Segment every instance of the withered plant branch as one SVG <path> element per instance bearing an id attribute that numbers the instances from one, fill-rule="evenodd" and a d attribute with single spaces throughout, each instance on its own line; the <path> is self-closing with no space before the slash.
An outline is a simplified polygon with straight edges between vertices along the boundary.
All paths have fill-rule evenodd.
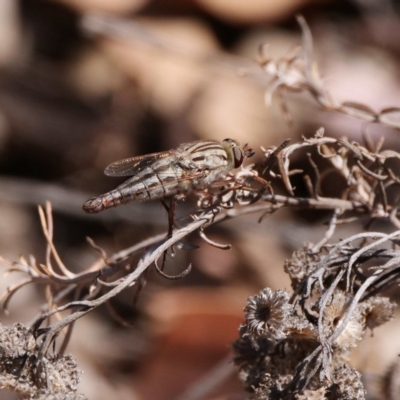
<path id="1" fill-rule="evenodd" d="M 364 254 L 368 251 L 400 235 L 400 231 L 396 231 L 391 234 L 387 235 L 382 235 L 384 236 L 379 239 L 378 240 L 379 235 L 374 236 L 374 240 L 375 241 L 370 244 L 365 246 L 358 251 L 356 252 L 350 257 L 347 268 L 346 285 L 347 288 L 350 288 L 350 277 L 351 271 L 357 260 Z"/>
<path id="2" fill-rule="evenodd" d="M 229 244 L 218 243 L 208 238 L 205 233 L 203 229 L 200 229 L 199 232 L 199 236 L 207 243 L 216 248 L 223 250 L 229 250 L 232 246 L 233 245 Z"/>
<path id="3" fill-rule="evenodd" d="M 391 250 L 380 247 L 385 243 L 399 243 L 400 230 L 389 234 L 374 232 L 364 233 L 355 235 L 340 242 L 331 249 L 327 255 L 322 257 L 316 268 L 306 279 L 304 284 L 299 286 L 303 289 L 296 292 L 300 297 L 299 303 L 303 308 L 306 299 L 310 297 L 312 290 L 312 286 L 318 282 L 322 294 L 318 303 L 318 335 L 320 344 L 298 367 L 292 381 L 285 390 L 288 392 L 294 390 L 303 390 L 320 369 L 321 379 L 325 378 L 330 379 L 332 348 L 335 342 L 344 331 L 349 323 L 359 303 L 369 297 L 386 288 L 395 282 L 400 281 L 400 250 Z M 345 312 L 338 325 L 328 337 L 325 335 L 324 314 L 327 306 L 340 286 L 348 293 L 352 295 L 351 300 L 346 307 Z M 357 279 L 349 279 L 349 271 L 355 273 L 354 269 L 360 267 L 364 262 L 384 258 L 390 258 L 385 264 L 375 267 L 375 271 L 369 276 L 357 274 Z M 352 242 L 363 240 L 372 240 L 371 244 L 365 243 L 361 248 L 349 247 Z M 326 287 L 325 275 L 331 278 L 333 273 L 334 279 L 329 281 L 330 286 Z M 294 297 L 290 299 L 293 303 Z"/>
<path id="4" fill-rule="evenodd" d="M 2 294 L 0 297 L 0 302 L 2 302 L 2 305 L 3 311 L 7 316 L 9 313 L 8 306 L 13 296 L 18 290 L 27 285 L 33 282 L 32 281 L 31 279 L 26 279 L 13 285 L 8 287 L 7 288 Z"/>
<path id="5" fill-rule="evenodd" d="M 184 271 L 177 275 L 170 275 L 164 272 L 163 272 L 162 268 L 159 267 L 158 263 L 158 259 L 156 259 L 154 263 L 156 269 L 159 274 L 165 278 L 171 280 L 178 280 L 183 278 L 188 275 L 191 271 L 192 267 L 191 263 Z"/>
<path id="6" fill-rule="evenodd" d="M 329 251 L 328 255 L 322 257 L 314 271 L 309 275 L 303 284 L 301 289 L 305 291 L 302 296 L 308 297 L 311 295 L 312 287 L 316 282 L 319 282 L 321 290 L 324 290 L 323 279 L 324 274 L 325 274 L 330 266 L 338 263 L 336 259 L 338 256 L 342 255 L 341 252 L 343 248 L 347 245 L 357 240 L 369 238 L 383 238 L 387 236 L 385 234 L 377 232 L 365 232 L 345 239 L 341 241 L 336 245 Z M 344 262 L 340 259 L 340 264 Z"/>
<path id="7" fill-rule="evenodd" d="M 362 301 L 380 292 L 387 287 L 400 282 L 400 255 L 393 257 L 388 263 L 385 264 L 383 272 L 379 276 L 362 296 Z"/>
<path id="8" fill-rule="evenodd" d="M 301 15 L 296 18 L 302 30 L 302 45 L 295 56 L 290 53 L 285 57 L 274 61 L 261 54 L 260 66 L 271 78 L 270 84 L 265 95 L 265 101 L 268 106 L 271 104 L 273 95 L 276 92 L 281 99 L 286 92 L 306 92 L 310 93 L 312 97 L 320 106 L 324 111 L 335 111 L 371 123 L 379 123 L 393 128 L 400 129 L 400 107 L 391 107 L 376 111 L 366 105 L 356 102 L 349 101 L 343 102 L 336 101 L 324 87 L 322 80 L 319 74 L 317 62 L 315 61 L 313 53 L 313 41 L 311 32 L 305 20 Z M 288 113 L 285 105 L 283 109 L 284 114 Z"/>
<path id="9" fill-rule="evenodd" d="M 266 158 L 265 165 L 263 165 L 263 169 L 262 174 L 263 175 L 271 169 L 274 164 L 278 161 L 278 156 L 281 151 L 286 147 L 288 146 L 291 140 L 292 139 L 285 139 L 279 146 L 275 147 L 276 146 L 266 149 L 262 148 L 262 151 L 266 154 Z"/>
<path id="10" fill-rule="evenodd" d="M 334 210 L 338 209 L 342 211 L 352 211 L 365 214 L 368 213 L 365 204 L 356 201 L 344 200 L 336 198 L 324 197 L 320 197 L 319 199 L 315 199 L 307 197 L 296 197 L 280 195 L 263 194 L 262 199 L 267 204 L 259 203 L 245 207 L 246 208 L 235 210 L 231 210 L 227 213 L 229 217 L 235 217 L 241 215 L 249 214 L 266 211 L 273 206 L 304 208 L 314 210 Z"/>
<path id="11" fill-rule="evenodd" d="M 171 238 L 164 241 L 156 247 L 148 250 L 140 260 L 135 270 L 126 276 L 124 280 L 117 286 L 113 288 L 107 293 L 96 299 L 92 300 L 74 301 L 62 306 L 58 307 L 43 314 L 32 326 L 31 331 L 38 337 L 43 336 L 41 350 L 39 356 L 39 360 L 44 356 L 55 337 L 67 326 L 102 304 L 106 302 L 128 287 L 132 286 L 146 269 L 152 265 L 162 254 L 166 250 L 174 244 L 190 233 L 198 229 L 210 221 L 210 217 L 205 216 L 174 232 Z M 54 314 L 70 309 L 79 308 L 61 321 L 44 328 L 40 328 L 43 322 Z"/>
<path id="12" fill-rule="evenodd" d="M 62 261 L 53 243 L 53 223 L 51 205 L 47 200 L 46 205 L 46 214 L 41 206 L 38 207 L 41 224 L 44 235 L 47 241 L 46 256 L 46 267 L 51 275 L 60 279 L 64 279 L 64 277 L 71 278 L 76 275 L 69 271 Z M 53 256 L 57 264 L 63 275 L 60 275 L 54 271 L 51 262 L 51 256 Z"/>
<path id="13" fill-rule="evenodd" d="M 31 277 L 8 288 L 0 297 L 3 302 L 3 308 L 8 306 L 10 300 L 14 293 L 20 288 L 29 284 L 40 284 L 52 286 L 56 284 L 61 287 L 58 292 L 53 295 L 52 304 L 48 304 L 42 307 L 42 312 L 50 309 L 53 304 L 57 304 L 80 286 L 84 286 L 96 281 L 107 286 L 112 286 L 113 283 L 101 281 L 100 277 L 110 277 L 127 266 L 122 262 L 134 254 L 164 239 L 165 235 L 161 234 L 145 240 L 126 249 L 120 251 L 111 256 L 106 263 L 103 258 L 96 262 L 81 273 L 75 274 L 69 278 L 57 275 L 53 275 L 48 269 L 46 272 L 40 271 L 36 271 L 33 264 L 28 264 L 26 260 L 22 258 L 17 263 L 0 257 L 0 262 L 11 267 L 7 269 L 6 273 L 12 271 L 23 272 Z"/>
<path id="14" fill-rule="evenodd" d="M 332 237 L 336 229 L 337 223 L 337 219 L 340 214 L 341 211 L 339 209 L 335 209 L 331 219 L 330 220 L 328 229 L 325 234 L 321 241 L 312 247 L 311 251 L 315 253 L 318 253 L 321 249 Z"/>
<path id="15" fill-rule="evenodd" d="M 93 239 L 89 238 L 91 237 L 86 237 L 87 242 L 89 243 L 92 248 L 100 254 L 101 258 L 105 265 L 109 266 L 113 266 L 112 265 L 108 260 L 107 254 L 106 253 L 104 249 L 97 245 L 96 244 Z"/>
<path id="16" fill-rule="evenodd" d="M 304 304 L 305 300 L 311 296 L 313 286 L 318 282 L 321 290 L 324 291 L 325 287 L 323 282 L 325 274 L 328 274 L 333 268 L 339 272 L 348 269 L 348 262 L 353 254 L 358 251 L 356 247 L 349 247 L 348 245 L 355 241 L 366 239 L 373 239 L 377 240 L 383 238 L 388 240 L 399 235 L 400 231 L 397 231 L 389 235 L 378 232 L 366 232 L 352 236 L 341 241 L 331 249 L 326 256 L 322 256 L 316 267 L 307 277 L 302 283 L 298 285 L 291 298 L 289 303 L 296 304 Z M 374 250 L 369 249 L 359 252 L 360 263 L 375 257 L 380 258 L 389 258 L 397 261 L 400 256 L 400 252 L 384 249 Z M 384 281 L 388 284 L 395 279 L 387 276 L 386 269 L 375 282 Z"/>
<path id="17" fill-rule="evenodd" d="M 315 162 L 313 161 L 312 156 L 310 153 L 307 153 L 308 160 L 310 164 L 314 171 L 315 177 L 315 181 L 313 195 L 314 198 L 318 199 L 321 193 L 321 180 L 319 170 Z"/>

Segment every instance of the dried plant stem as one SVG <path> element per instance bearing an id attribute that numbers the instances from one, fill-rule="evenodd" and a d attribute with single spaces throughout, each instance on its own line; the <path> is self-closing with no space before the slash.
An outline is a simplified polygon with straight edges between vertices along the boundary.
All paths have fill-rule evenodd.
<path id="1" fill-rule="evenodd" d="M 203 217 L 174 232 L 172 237 L 162 243 L 157 247 L 146 252 L 139 262 L 136 269 L 125 277 L 118 285 L 102 296 L 94 300 L 75 301 L 56 308 L 45 313 L 34 323 L 31 329 L 32 333 L 36 333 L 37 336 L 43 336 L 43 340 L 39 357 L 40 360 L 44 355 L 52 342 L 62 329 L 83 316 L 97 307 L 103 304 L 128 287 L 135 283 L 144 271 L 148 268 L 170 247 L 181 239 L 210 221 L 207 217 Z M 55 314 L 76 307 L 81 308 L 59 322 L 44 328 L 40 328 L 41 324 L 50 317 Z"/>

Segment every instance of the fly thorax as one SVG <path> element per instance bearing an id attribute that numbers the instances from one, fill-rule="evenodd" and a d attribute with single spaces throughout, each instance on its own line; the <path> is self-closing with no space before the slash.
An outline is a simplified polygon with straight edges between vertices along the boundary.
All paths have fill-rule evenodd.
<path id="1" fill-rule="evenodd" d="M 211 185 L 214 181 L 224 179 L 230 170 L 229 166 L 225 168 L 221 167 L 220 168 L 213 170 L 209 170 L 203 171 L 207 174 L 206 175 L 203 180 L 203 184 L 206 186 Z"/>

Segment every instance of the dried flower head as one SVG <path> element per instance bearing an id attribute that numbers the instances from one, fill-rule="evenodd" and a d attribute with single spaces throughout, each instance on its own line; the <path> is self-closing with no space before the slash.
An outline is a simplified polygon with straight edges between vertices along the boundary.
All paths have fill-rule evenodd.
<path id="1" fill-rule="evenodd" d="M 281 290 L 273 291 L 268 288 L 264 288 L 258 295 L 249 297 L 247 306 L 244 309 L 247 313 L 245 317 L 247 332 L 255 339 L 260 337 L 276 341 L 284 339 L 286 336 L 285 330 L 288 318 L 293 307 L 288 303 L 289 297 L 288 293 Z"/>
<path id="2" fill-rule="evenodd" d="M 331 335 L 334 331 L 334 330 L 340 326 L 344 319 L 349 305 L 353 297 L 341 291 L 336 291 L 331 300 L 324 310 L 324 315 L 323 319 L 326 335 Z M 353 347 L 356 347 L 358 342 L 361 340 L 365 331 L 365 321 L 361 314 L 360 306 L 357 306 L 343 331 L 335 341 L 334 345 L 341 348 L 345 351 Z"/>
<path id="3" fill-rule="evenodd" d="M 366 327 L 372 330 L 377 327 L 389 321 L 394 318 L 394 310 L 397 305 L 389 300 L 387 297 L 383 297 L 373 296 L 361 304 L 362 309 L 362 313 L 365 319 L 366 323 Z"/>

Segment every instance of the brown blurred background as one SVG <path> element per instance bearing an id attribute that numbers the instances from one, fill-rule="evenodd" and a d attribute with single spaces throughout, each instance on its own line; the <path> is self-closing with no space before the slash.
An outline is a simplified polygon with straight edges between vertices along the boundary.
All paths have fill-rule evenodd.
<path id="1" fill-rule="evenodd" d="M 102 175 L 105 167 L 114 160 L 167 149 L 192 140 L 233 138 L 251 144 L 261 158 L 260 146 L 277 145 L 290 136 L 293 140 L 312 135 L 322 125 L 329 135 L 360 139 L 364 123 L 350 117 L 321 111 L 308 95 L 288 95 L 288 104 L 294 123 L 288 126 L 277 101 L 268 109 L 263 102 L 268 80 L 256 61 L 260 44 L 268 44 L 271 58 L 285 55 L 302 40 L 294 15 L 303 13 L 314 35 L 316 56 L 327 88 L 338 101 L 358 101 L 377 109 L 400 105 L 400 2 L 387 0 L 318 1 L 314 0 L 167 0 L 0 0 L 0 254 L 11 259 L 30 254 L 43 262 L 44 244 L 36 207 L 50 199 L 54 208 L 55 242 L 67 266 L 76 272 L 88 266 L 97 256 L 84 239 L 89 235 L 110 254 L 167 229 L 165 212 L 159 203 L 134 204 L 87 216 L 80 208 L 85 199 L 112 189 L 122 181 Z M 112 304 L 119 314 L 133 324 L 135 328 L 120 327 L 103 308 L 77 322 L 68 351 L 76 357 L 83 373 L 81 389 L 91 400 L 120 399 L 157 400 L 244 399 L 233 365 L 227 360 L 230 342 L 236 338 L 246 298 L 264 287 L 290 288 L 283 270 L 283 261 L 306 240 L 317 241 L 324 232 L 325 213 L 306 213 L 284 210 L 258 224 L 256 216 L 244 217 L 209 229 L 210 238 L 234 244 L 231 251 L 216 250 L 192 235 L 190 242 L 201 247 L 195 251 L 179 253 L 167 268 L 180 271 L 191 261 L 195 269 L 184 281 L 168 282 L 152 274 L 136 308 L 131 307 L 131 292 L 116 298 Z M 375 338 L 364 342 L 354 355 L 354 363 L 366 373 L 382 373 L 400 350 L 399 340 L 387 341 L 397 330 L 394 322 L 375 333 Z M 31 323 L 44 299 L 40 288 L 27 287 L 16 295 L 10 307 L 11 316 L 1 318 L 2 323 Z M 387 146 L 399 146 L 399 133 L 383 126 L 370 126 L 372 135 L 385 135 Z M 190 200 L 178 206 L 183 216 L 196 206 Z M 340 232 L 342 237 L 360 228 L 353 224 Z M 0 285 L 3 290 L 16 277 L 6 277 Z M 0 391 L 2 399 L 15 399 L 14 395 Z"/>

